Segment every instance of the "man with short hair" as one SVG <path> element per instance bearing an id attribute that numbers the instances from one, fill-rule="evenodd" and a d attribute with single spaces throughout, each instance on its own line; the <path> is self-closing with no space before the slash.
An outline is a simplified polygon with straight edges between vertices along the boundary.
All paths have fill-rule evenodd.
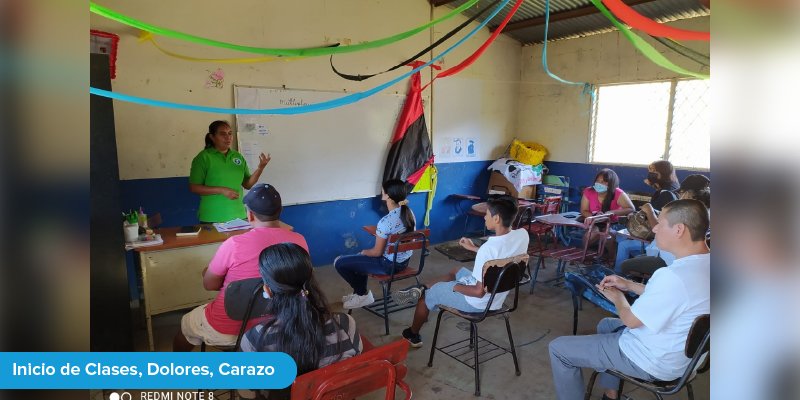
<path id="1" fill-rule="evenodd" d="M 488 261 L 526 254 L 529 241 L 529 234 L 525 229 L 510 230 L 517 211 L 517 200 L 510 196 L 501 196 L 497 198 L 490 198 L 487 203 L 487 210 L 484 218 L 487 229 L 495 232 L 495 236 L 491 237 L 479 248 L 467 238 L 461 238 L 460 243 L 462 247 L 477 252 L 472 272 L 465 268 L 455 269 L 435 282 L 424 293 L 418 288 L 398 292 L 394 295 L 395 301 L 401 304 L 420 299 L 417 305 L 411 327 L 404 330 L 402 334 L 412 347 L 422 347 L 422 341 L 419 332 L 426 321 L 430 312 L 436 309 L 438 305 L 448 306 L 464 312 L 483 312 L 490 298 L 489 289 L 483 285 L 483 266 Z M 490 309 L 495 310 L 501 308 L 508 292 L 496 294 Z"/>
<path id="2" fill-rule="evenodd" d="M 660 214 L 654 232 L 659 247 L 674 254 L 676 258 L 671 265 L 658 269 L 652 276 L 646 286 L 617 276 L 606 276 L 597 287 L 615 305 L 619 318 L 605 318 L 597 325 L 598 334 L 586 336 L 562 336 L 549 343 L 551 364 L 557 398 L 561 400 L 584 399 L 584 383 L 581 367 L 591 368 L 601 371 L 612 369 L 640 379 L 670 381 L 682 376 L 690 361 L 684 354 L 685 343 L 692 324 L 698 316 L 710 313 L 710 252 L 704 237 L 709 226 L 709 212 L 701 202 L 693 199 L 681 199 L 669 203 Z M 604 372 L 597 383 L 606 390 L 602 399 L 617 399 L 619 380 Z M 633 305 L 629 304 L 623 294 L 630 291 L 640 296 Z"/>
<path id="3" fill-rule="evenodd" d="M 191 351 L 194 347 L 204 342 L 210 345 L 225 346 L 234 345 L 242 322 L 230 319 L 225 312 L 225 290 L 231 282 L 246 279 L 260 277 L 259 268 L 259 256 L 262 250 L 274 244 L 287 242 L 296 243 L 308 251 L 308 246 L 303 236 L 286 228 L 279 220 L 282 209 L 281 196 L 274 187 L 268 184 L 258 183 L 243 198 L 247 211 L 247 219 L 253 228 L 248 232 L 230 237 L 222 243 L 208 266 L 203 272 L 203 285 L 206 290 L 219 290 L 218 295 L 210 303 L 200 306 L 183 316 L 181 323 L 181 332 L 177 333 L 173 342 L 173 351 Z M 259 322 L 257 318 L 248 323 L 248 329 Z"/>

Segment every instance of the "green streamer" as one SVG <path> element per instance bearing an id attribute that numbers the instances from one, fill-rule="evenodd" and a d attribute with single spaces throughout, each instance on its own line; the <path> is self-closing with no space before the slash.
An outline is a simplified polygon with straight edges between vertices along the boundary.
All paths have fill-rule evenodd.
<path id="1" fill-rule="evenodd" d="M 639 36 L 631 31 L 629 28 L 617 20 L 611 12 L 602 4 L 601 0 L 590 0 L 612 23 L 633 45 L 636 49 L 640 51 L 643 55 L 656 64 L 664 68 L 680 74 L 691 76 L 701 79 L 709 79 L 709 75 L 690 71 L 683 68 L 673 63 L 660 53 L 652 46 Z"/>
<path id="2" fill-rule="evenodd" d="M 380 39 L 348 46 L 330 47 L 326 46 L 322 47 L 291 49 L 253 47 L 218 41 L 151 25 L 114 11 L 90 1 L 90 12 L 132 27 L 159 35 L 201 44 L 258 54 L 264 54 L 276 56 L 307 57 L 346 53 L 381 47 L 407 38 L 425 30 L 464 11 L 477 3 L 480 0 L 470 0 L 443 16 L 411 30 Z"/>

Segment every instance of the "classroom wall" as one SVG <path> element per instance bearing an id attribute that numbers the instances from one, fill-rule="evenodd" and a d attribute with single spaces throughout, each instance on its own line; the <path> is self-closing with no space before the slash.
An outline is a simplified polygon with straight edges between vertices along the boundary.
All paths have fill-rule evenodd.
<path id="1" fill-rule="evenodd" d="M 620 175 L 622 187 L 630 191 L 651 191 L 642 181 L 646 175 L 646 167 L 588 164 L 588 156 L 591 112 L 589 97 L 581 94 L 582 88 L 559 83 L 551 79 L 543 70 L 541 60 L 542 45 L 522 47 L 522 76 L 517 123 L 521 138 L 543 144 L 550 151 L 545 162 L 553 174 L 571 176 L 573 186 L 585 186 L 591 184 L 597 170 L 604 167 L 612 167 Z M 676 78 L 677 74 L 656 65 L 640 54 L 625 37 L 617 31 L 575 39 L 548 42 L 548 64 L 551 72 L 567 80 L 599 84 L 643 82 Z M 646 40 L 676 64 L 693 71 L 709 72 L 707 68 L 668 49 L 644 34 Z M 672 22 L 669 25 L 688 29 L 709 31 L 710 17 L 700 17 Z M 681 43 L 705 54 L 709 54 L 709 42 L 686 41 Z M 680 178 L 692 172 L 680 170 L 678 174 Z"/>
<path id="2" fill-rule="evenodd" d="M 345 0 L 311 0 L 300 2 L 251 0 L 223 3 L 208 0 L 142 1 L 104 0 L 102 5 L 146 22 L 218 40 L 258 46 L 303 47 L 339 42 L 346 45 L 383 37 L 415 27 L 451 10 L 442 6 L 432 12 L 427 0 L 408 0 L 400 2 Z M 403 69 L 362 82 L 352 82 L 341 79 L 330 70 L 328 57 L 254 64 L 228 64 L 188 62 L 162 54 L 151 43 L 138 41 L 138 31 L 92 14 L 91 28 L 120 34 L 117 77 L 112 83 L 114 91 L 162 100 L 222 107 L 233 107 L 233 84 L 325 90 L 361 91 L 404 73 Z M 144 207 L 147 212 L 161 212 L 166 227 L 195 223 L 198 197 L 188 192 L 188 173 L 191 160 L 201 148 L 209 121 L 222 118 L 234 121 L 233 116 L 153 108 L 115 101 L 115 115 L 123 209 Z M 481 89 L 484 106 L 479 115 L 464 114 L 463 118 L 489 128 L 482 132 L 479 157 L 463 162 L 438 162 L 439 185 L 430 219 L 434 244 L 461 236 L 465 219 L 450 193 L 484 194 L 488 178 L 485 170 L 490 160 L 497 157 L 516 133 L 521 58 L 519 42 L 501 35 L 480 60 L 456 77 Z M 329 264 L 338 255 L 372 245 L 371 238 L 359 227 L 375 223 L 382 213 L 377 197 L 285 207 L 284 219 L 307 237 L 315 265 Z M 338 69 L 348 73 L 372 73 L 389 67 L 431 43 L 465 19 L 460 15 L 427 31 L 385 48 L 333 57 Z M 164 38 L 157 38 L 159 44 L 169 50 L 203 58 L 246 57 L 253 56 Z M 490 36 L 486 27 L 463 45 L 445 57 L 440 64 L 445 69 L 457 64 Z M 435 96 L 448 97 L 448 92 L 433 85 L 426 103 L 426 117 L 437 144 L 436 129 L 450 117 L 437 115 Z M 207 76 L 218 68 L 225 70 L 224 87 L 206 87 Z M 411 196 L 412 206 L 422 224 L 425 194 Z M 406 93 L 405 82 L 388 91 Z M 430 71 L 422 71 L 423 85 L 430 80 Z M 268 149 L 274 157 L 281 157 L 280 149 Z M 303 189 L 281 187 L 282 191 Z"/>
<path id="3" fill-rule="evenodd" d="M 518 114 L 518 125 L 521 136 L 528 140 L 537 141 L 549 149 L 547 160 L 580 163 L 588 162 L 589 132 L 591 114 L 589 97 L 581 95 L 582 87 L 558 83 L 544 73 L 541 61 L 542 44 L 522 48 L 522 82 L 520 86 L 520 106 Z M 653 63 L 640 54 L 618 31 L 575 39 L 548 42 L 548 64 L 551 72 L 567 80 L 597 84 L 642 82 L 671 79 L 679 76 Z M 708 73 L 708 69 L 702 67 L 695 62 L 673 52 L 651 38 L 643 36 L 674 63 L 690 70 Z M 709 30 L 710 17 L 701 17 L 669 23 L 673 26 L 695 30 Z M 681 43 L 705 54 L 709 54 L 708 42 L 688 41 Z"/>

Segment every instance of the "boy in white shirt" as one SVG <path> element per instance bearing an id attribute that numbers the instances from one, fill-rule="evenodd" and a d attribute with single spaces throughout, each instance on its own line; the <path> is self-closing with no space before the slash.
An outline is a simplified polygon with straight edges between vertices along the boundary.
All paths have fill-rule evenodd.
<path id="1" fill-rule="evenodd" d="M 529 242 L 529 234 L 523 229 L 511 230 L 511 225 L 517 212 L 517 201 L 511 195 L 488 199 L 486 213 L 484 218 L 487 229 L 495 231 L 495 236 L 491 237 L 479 248 L 466 238 L 462 238 L 459 243 L 465 248 L 477 252 L 473 270 L 462 268 L 452 271 L 447 275 L 432 283 L 424 293 L 418 288 L 414 288 L 396 293 L 395 301 L 401 303 L 412 301 L 419 298 L 411 327 L 403 330 L 403 337 L 410 342 L 412 347 L 422 347 L 422 342 L 419 331 L 427 320 L 429 313 L 441 305 L 472 313 L 483 312 L 489 300 L 489 289 L 483 285 L 483 266 L 487 261 L 526 254 Z M 490 309 L 495 310 L 501 308 L 508 292 L 496 294 Z"/>
<path id="2" fill-rule="evenodd" d="M 604 295 L 615 304 L 619 318 L 606 318 L 599 323 L 597 335 L 559 337 L 550 343 L 549 348 L 555 388 L 558 400 L 584 399 L 582 367 L 593 368 L 599 371 L 613 369 L 641 379 L 669 381 L 679 378 L 684 372 L 690 361 L 684 354 L 686 338 L 693 322 L 698 316 L 710 313 L 710 253 L 704 237 L 709 226 L 709 213 L 701 201 L 684 199 L 671 202 L 662 210 L 654 230 L 658 247 L 675 255 L 676 259 L 671 265 L 656 270 L 646 286 L 617 276 L 607 276 L 598 286 Z M 612 400 L 617 398 L 618 378 L 602 373 L 597 383 L 606 390 L 603 399 Z M 628 304 L 624 294 L 627 290 L 641 295 L 633 305 Z"/>

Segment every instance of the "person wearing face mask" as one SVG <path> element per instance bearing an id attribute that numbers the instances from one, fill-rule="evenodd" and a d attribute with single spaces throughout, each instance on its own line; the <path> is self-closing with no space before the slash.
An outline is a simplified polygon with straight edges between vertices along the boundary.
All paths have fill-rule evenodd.
<path id="1" fill-rule="evenodd" d="M 632 202 L 628 195 L 619 187 L 619 179 L 616 173 L 610 169 L 604 168 L 599 171 L 595 177 L 593 186 L 585 189 L 581 201 L 581 216 L 584 218 L 599 214 L 611 213 L 610 222 L 617 225 L 619 216 L 626 216 L 634 211 L 634 207 Z M 616 251 L 616 242 L 612 241 L 606 241 L 606 249 L 608 250 L 610 259 L 615 259 Z M 593 235 L 591 239 L 592 244 L 599 239 L 598 235 Z M 620 228 L 615 225 L 615 229 Z"/>
<path id="2" fill-rule="evenodd" d="M 648 172 L 647 177 L 644 182 L 656 190 L 653 194 L 649 203 L 655 210 L 659 210 L 668 203 L 677 199 L 678 197 L 676 193 L 679 188 L 679 182 L 675 172 L 675 169 L 671 162 L 664 160 L 659 160 L 652 163 L 648 166 Z"/>
<path id="3" fill-rule="evenodd" d="M 244 197 L 243 203 L 246 207 L 247 219 L 254 228 L 244 233 L 230 237 L 221 244 L 208 266 L 203 272 L 203 286 L 207 291 L 219 290 L 218 294 L 210 303 L 199 306 L 184 316 L 181 321 L 181 331 L 174 336 L 173 351 L 191 351 L 194 347 L 204 342 L 209 345 L 220 346 L 231 346 L 235 344 L 242 321 L 235 321 L 228 317 L 225 310 L 225 290 L 231 282 L 246 279 L 259 277 L 259 255 L 264 248 L 274 244 L 287 242 L 294 243 L 307 250 L 308 246 L 303 236 L 284 227 L 279 220 L 282 209 L 282 204 L 280 195 L 274 186 L 262 183 L 254 185 Z M 256 324 L 259 320 L 253 320 L 248 327 Z"/>
<path id="4" fill-rule="evenodd" d="M 664 206 L 670 202 L 678 199 L 677 192 L 680 186 L 675 172 L 674 166 L 669 161 L 663 160 L 659 160 L 649 164 L 647 177 L 643 182 L 657 190 L 652 194 L 650 202 L 640 206 L 647 216 L 647 220 L 651 229 L 657 224 L 657 214 Z M 620 273 L 620 266 L 622 262 L 637 254 L 641 254 L 643 250 L 642 242 L 628 238 L 619 234 L 616 238 L 616 244 L 617 250 L 615 260 L 615 270 Z"/>
<path id="5" fill-rule="evenodd" d="M 632 201 L 624 191 L 619 188 L 619 179 L 616 173 L 610 169 L 604 168 L 599 171 L 595 177 L 593 186 L 585 189 L 581 201 L 581 214 L 584 218 L 598 214 L 609 213 L 613 213 L 611 220 L 612 224 L 618 221 L 619 216 L 626 216 L 635 210 Z"/>

